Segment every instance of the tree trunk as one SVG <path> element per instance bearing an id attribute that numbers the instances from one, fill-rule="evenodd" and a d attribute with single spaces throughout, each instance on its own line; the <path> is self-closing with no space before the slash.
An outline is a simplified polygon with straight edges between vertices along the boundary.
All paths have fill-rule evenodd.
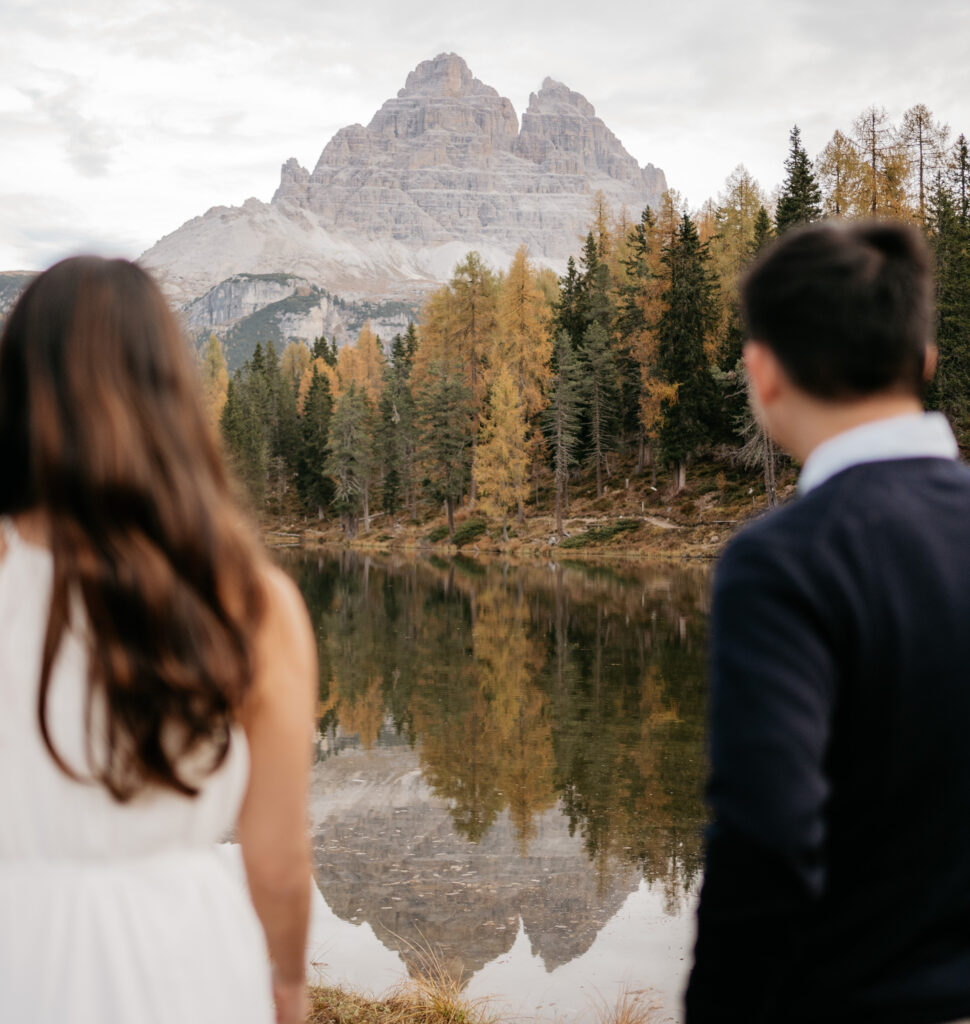
<path id="1" fill-rule="evenodd" d="M 445 502 L 449 533 L 449 540 L 453 539 L 454 535 L 454 502 L 452 498 L 448 497 Z"/>
<path id="2" fill-rule="evenodd" d="M 683 460 L 677 460 L 674 465 L 675 489 L 675 493 L 679 493 L 686 487 L 686 462 Z"/>
<path id="3" fill-rule="evenodd" d="M 369 484 L 365 483 L 363 490 L 363 507 L 364 529 L 365 534 L 370 532 L 369 492 Z"/>
<path id="4" fill-rule="evenodd" d="M 555 483 L 555 526 L 556 534 L 560 539 L 564 537 L 563 524 L 563 519 L 562 500 L 564 488 L 564 484 L 558 473 Z"/>
<path id="5" fill-rule="evenodd" d="M 503 525 L 502 529 L 503 535 L 503 539 L 505 542 L 509 542 L 509 537 L 507 529 L 507 512 L 503 512 Z"/>
<path id="6" fill-rule="evenodd" d="M 638 431 L 638 452 L 636 472 L 641 474 L 646 464 L 645 457 L 645 449 L 646 449 L 644 433 L 641 426 Z"/>

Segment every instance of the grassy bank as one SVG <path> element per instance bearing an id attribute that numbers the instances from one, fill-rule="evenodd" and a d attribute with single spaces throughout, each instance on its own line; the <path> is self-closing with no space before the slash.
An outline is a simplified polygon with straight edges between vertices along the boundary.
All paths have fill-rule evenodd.
<path id="1" fill-rule="evenodd" d="M 377 513 L 371 519 L 369 531 L 362 522 L 356 538 L 348 540 L 339 522 L 307 520 L 278 510 L 261 518 L 264 536 L 270 545 L 345 546 L 366 550 L 430 551 L 548 558 L 629 557 L 658 559 L 715 558 L 729 537 L 748 519 L 765 511 L 769 505 L 760 478 L 714 459 L 693 466 L 684 489 L 676 492 L 669 481 L 621 464 L 616 468 L 598 497 L 594 479 L 582 477 L 571 485 L 568 513 L 564 517 L 565 538 L 556 536 L 550 488 L 539 486 L 538 499 L 527 505 L 523 522 L 510 521 L 508 542 L 502 539 L 501 524 L 484 517 L 480 507 L 462 507 L 455 515 L 455 534 L 451 538 L 443 512 L 427 510 L 416 519 Z M 778 500 L 784 500 L 794 491 L 795 473 L 790 467 L 779 474 Z"/>
<path id="2" fill-rule="evenodd" d="M 317 987 L 310 990 L 311 1008 L 306 1024 L 529 1024 L 521 1018 L 501 1017 L 490 1010 L 487 1001 L 465 1000 L 454 986 L 424 979 L 412 980 L 405 988 L 378 999 L 332 987 Z M 591 1006 L 586 1020 L 591 1024 L 657 1024 L 663 1017 L 660 1007 L 647 993 L 628 992 L 621 995 L 613 1005 Z"/>

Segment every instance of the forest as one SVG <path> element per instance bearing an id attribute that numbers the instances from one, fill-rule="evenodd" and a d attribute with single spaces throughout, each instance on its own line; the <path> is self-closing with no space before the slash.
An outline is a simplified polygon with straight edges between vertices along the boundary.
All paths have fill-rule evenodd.
<path id="1" fill-rule="evenodd" d="M 213 335 L 199 354 L 206 401 L 236 475 L 257 515 L 339 520 L 348 539 L 370 530 L 374 516 L 420 521 L 442 514 L 452 538 L 459 509 L 474 510 L 507 540 L 511 524 L 537 512 L 554 516 L 556 537 L 564 537 L 571 490 L 582 479 L 599 497 L 614 474 L 645 475 L 650 487 L 671 496 L 685 487 L 694 466 L 712 462 L 749 477 L 773 505 L 780 458 L 749 415 L 740 358 L 743 335 L 736 287 L 746 267 L 772 238 L 794 226 L 827 218 L 891 217 L 915 223 L 924 231 L 935 259 L 939 366 L 926 403 L 947 413 L 962 447 L 970 444 L 970 147 L 919 104 L 894 124 L 881 107 L 865 109 L 845 132 L 837 129 L 814 161 L 806 152 L 798 126 L 791 129 L 782 185 L 770 196 L 742 165 L 729 176 L 717 198 L 692 211 L 674 190 L 636 217 L 611 210 L 601 194 L 593 199 L 588 233 L 561 277 L 534 264 L 523 245 L 507 268 L 497 273 L 472 251 L 455 268 L 450 281 L 426 297 L 418 321 L 386 343 L 365 324 L 354 343 L 338 348 L 334 340 L 292 341 L 280 354 L 267 342 L 230 379 L 220 339 Z"/>

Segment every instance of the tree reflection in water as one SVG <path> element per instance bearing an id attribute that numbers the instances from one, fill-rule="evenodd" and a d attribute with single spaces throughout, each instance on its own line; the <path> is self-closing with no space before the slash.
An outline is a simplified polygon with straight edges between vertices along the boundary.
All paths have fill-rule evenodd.
<path id="1" fill-rule="evenodd" d="M 287 554 L 283 563 L 300 584 L 316 625 L 320 651 L 320 727 L 369 747 L 379 742 L 407 742 L 416 748 L 425 780 L 449 806 L 455 830 L 473 844 L 482 840 L 501 813 L 507 810 L 520 853 L 526 854 L 540 814 L 559 804 L 605 886 L 616 867 L 638 866 L 647 881 L 662 884 L 671 913 L 698 878 L 703 811 L 703 759 L 706 569 L 666 566 L 503 565 L 466 559 L 417 561 L 344 552 L 333 555 Z"/>

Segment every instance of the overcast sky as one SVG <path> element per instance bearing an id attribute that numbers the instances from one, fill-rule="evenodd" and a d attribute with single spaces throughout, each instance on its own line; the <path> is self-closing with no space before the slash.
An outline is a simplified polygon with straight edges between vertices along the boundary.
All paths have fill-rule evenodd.
<path id="1" fill-rule="evenodd" d="M 451 2 L 256 0 L 204 3 L 191 0 L 72 0 L 72 5 L 20 0 L 0 0 L 0 269 L 36 269 L 78 250 L 133 256 L 208 207 L 273 196 L 282 162 L 292 155 L 311 170 L 329 137 L 346 124 L 367 121 L 419 61 L 450 50 L 463 56 L 477 77 L 510 98 L 519 116 L 547 74 L 585 95 L 639 163 L 657 164 L 694 208 L 718 193 L 731 169 L 743 162 L 769 192 L 781 181 L 790 125 L 799 123 L 810 156 L 869 104 L 883 105 L 894 119 L 920 101 L 956 130 L 970 134 L 970 6 L 965 0 L 739 0 L 681 0 L 680 4 L 630 0 Z"/>

